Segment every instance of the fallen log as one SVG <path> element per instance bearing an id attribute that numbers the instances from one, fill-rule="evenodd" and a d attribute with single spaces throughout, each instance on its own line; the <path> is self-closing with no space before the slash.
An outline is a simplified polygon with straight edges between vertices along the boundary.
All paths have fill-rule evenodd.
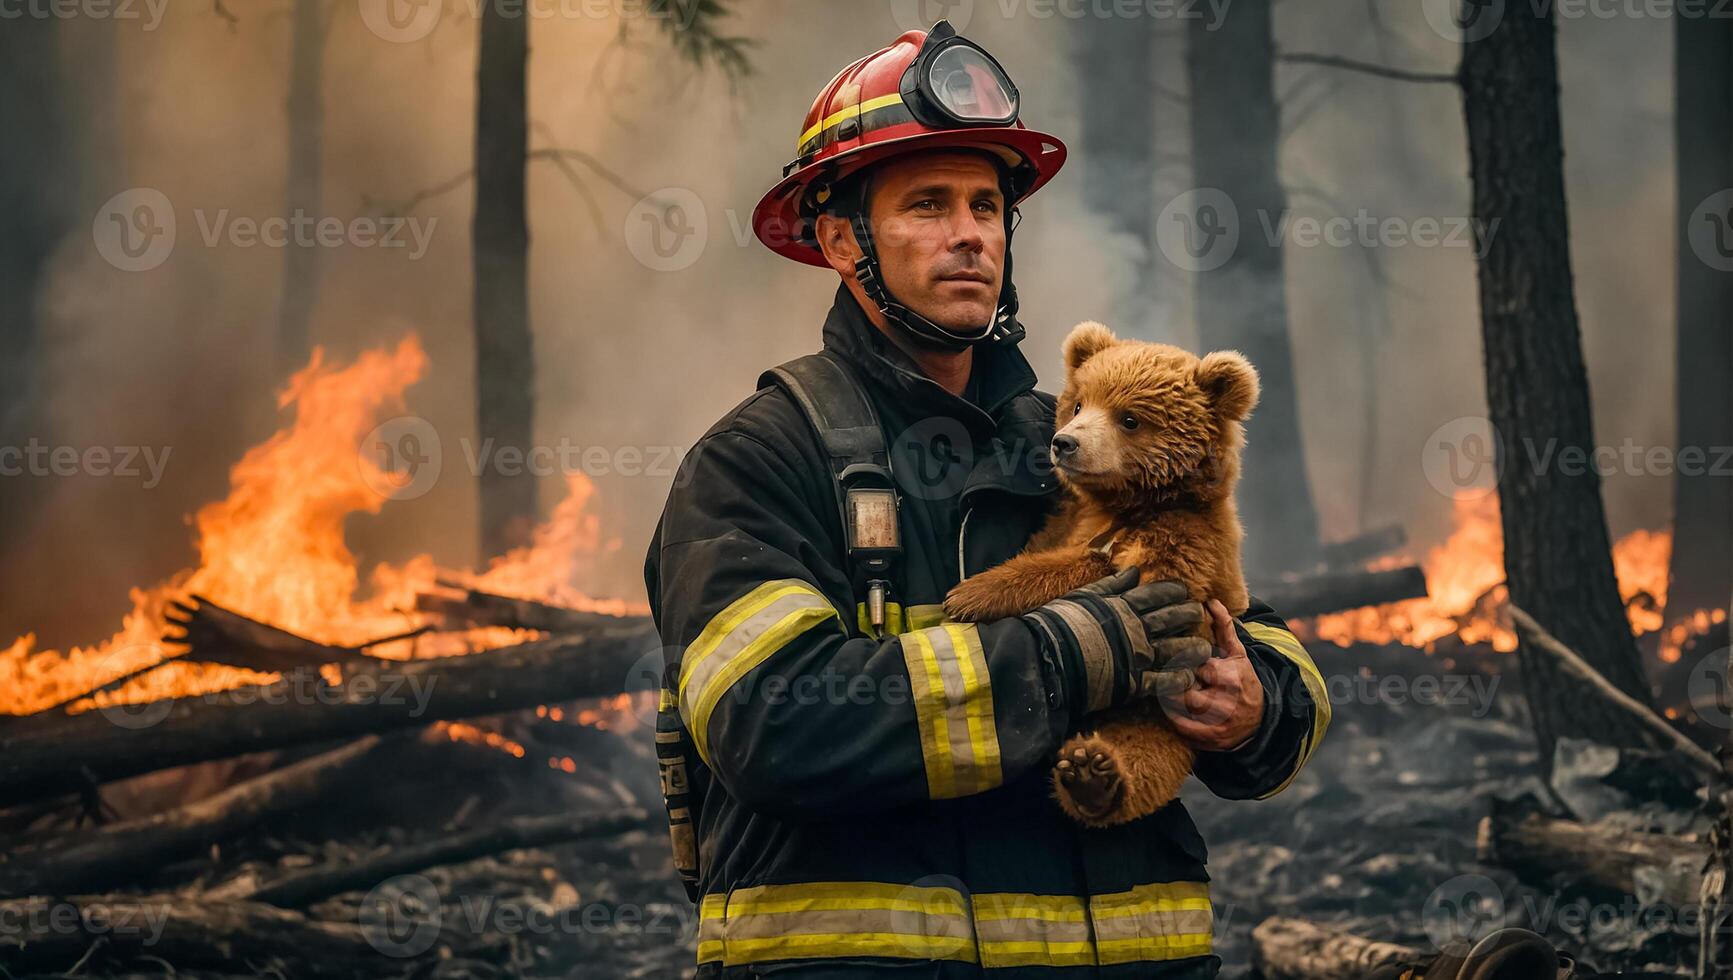
<path id="1" fill-rule="evenodd" d="M 1305 919 L 1274 916 L 1259 923 L 1252 932 L 1252 960 L 1255 970 L 1265 980 L 1352 980 L 1379 966 L 1390 964 L 1419 965 L 1426 956 L 1421 950 L 1399 944 L 1371 940 Z"/>
<path id="2" fill-rule="evenodd" d="M 1648 905 L 1683 908 L 1697 905 L 1702 871 L 1710 852 L 1707 844 L 1670 835 L 1642 833 L 1549 818 L 1536 814 L 1517 816 L 1505 808 L 1496 808 L 1481 821 L 1477 834 L 1477 857 L 1480 862 L 1506 867 L 1528 880 L 1545 886 L 1606 891 L 1633 896 Z"/>
<path id="3" fill-rule="evenodd" d="M 383 739 L 372 735 L 237 784 L 211 796 L 147 818 L 102 826 L 90 831 L 72 831 L 14 849 L 0 857 L 0 897 L 101 891 L 129 882 L 139 873 L 191 854 L 234 835 L 271 816 L 311 804 L 339 782 L 368 767 Z"/>
<path id="4" fill-rule="evenodd" d="M 1286 618 L 1294 619 L 1423 597 L 1428 594 L 1424 572 L 1419 566 L 1411 565 L 1386 570 L 1333 570 L 1291 579 L 1283 579 L 1254 586 L 1252 592 Z"/>
<path id="5" fill-rule="evenodd" d="M 67 898 L 33 897 L 0 903 L 0 957 L 10 969 L 72 974 L 92 956 L 105 960 L 149 957 L 159 964 L 171 962 L 178 966 L 239 967 L 256 976 L 313 976 L 318 977 L 405 976 L 420 963 L 433 963 L 456 952 L 477 952 L 484 946 L 480 940 L 448 930 L 429 937 L 425 949 L 404 943 L 387 929 L 312 920 L 299 913 L 253 902 L 208 903 L 171 896 L 125 897 L 81 896 Z"/>
<path id="6" fill-rule="evenodd" d="M 1322 543 L 1321 548 L 1321 559 L 1327 567 L 1355 567 L 1403 548 L 1407 542 L 1405 530 L 1401 525 L 1387 525 L 1344 539 Z"/>
<path id="7" fill-rule="evenodd" d="M 373 659 L 344 667 L 342 682 L 329 686 L 313 671 L 294 671 L 273 684 L 155 702 L 149 705 L 105 708 L 47 720 L 21 731 L 0 728 L 0 806 L 74 790 L 85 781 L 102 782 L 218 758 L 425 725 L 435 721 L 489 715 L 553 702 L 616 695 L 625 689 L 633 664 L 660 645 L 647 619 L 618 618 L 608 628 L 462 656 L 399 662 Z"/>
<path id="8" fill-rule="evenodd" d="M 166 644 L 185 645 L 188 649 L 178 659 L 209 663 L 273 673 L 337 662 L 354 662 L 367 659 L 364 648 L 321 643 L 225 608 L 203 597 L 194 595 L 191 602 L 173 601 L 166 617 L 171 630 L 162 637 Z"/>
<path id="9" fill-rule="evenodd" d="M 1552 657 L 1565 672 L 1585 683 L 1609 705 L 1618 709 L 1628 720 L 1650 736 L 1652 741 L 1673 753 L 1700 773 L 1708 783 L 1714 784 L 1724 777 L 1723 767 L 1717 759 L 1649 708 L 1610 682 L 1578 654 L 1553 636 L 1521 608 L 1512 603 L 1507 607 L 1516 628 L 1535 649 Z"/>
<path id="10" fill-rule="evenodd" d="M 389 878 L 441 865 L 458 863 L 509 850 L 604 837 L 643 826 L 648 818 L 643 810 L 629 809 L 601 816 L 555 815 L 511 818 L 493 825 L 454 834 L 420 844 L 391 847 L 372 859 L 335 863 L 285 875 L 254 890 L 244 899 L 286 908 L 303 908 L 343 892 L 367 889 Z"/>
<path id="11" fill-rule="evenodd" d="M 460 589 L 462 594 L 419 593 L 415 601 L 415 611 L 440 617 L 447 627 L 479 627 L 488 626 L 527 629 L 559 634 L 582 632 L 619 621 L 617 617 L 601 613 L 582 611 L 536 600 L 506 596 L 475 589 L 468 589 L 442 582 L 450 588 Z"/>

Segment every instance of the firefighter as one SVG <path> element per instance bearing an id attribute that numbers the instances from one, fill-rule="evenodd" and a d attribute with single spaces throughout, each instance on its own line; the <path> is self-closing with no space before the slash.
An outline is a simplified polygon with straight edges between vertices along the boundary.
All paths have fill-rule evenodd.
<path id="1" fill-rule="evenodd" d="M 945 622 L 939 602 L 957 581 L 1016 555 L 1054 505 L 1059 491 L 1048 456 L 1054 399 L 1034 390 L 1035 375 L 1020 351 L 1010 247 L 1017 205 L 1059 171 L 1066 150 L 1018 120 L 1019 94 L 999 63 L 942 21 L 844 68 L 818 95 L 798 137 L 796 157 L 754 212 L 754 228 L 764 244 L 786 257 L 839 272 L 842 281 L 823 327 L 823 351 L 767 372 L 758 388 L 694 446 L 648 553 L 646 579 L 655 620 L 669 651 L 656 737 L 677 865 L 699 907 L 698 975 L 704 977 L 1216 976 L 1205 845 L 1185 808 L 1177 801 L 1141 821 L 1086 830 L 1063 815 L 1048 789 L 1057 746 L 1087 724 L 1086 713 L 1153 695 L 1155 672 L 1210 658 L 1210 642 L 1195 635 L 1206 616 L 1215 616 L 1215 657 L 1198 669 L 1175 726 L 1199 749 L 1195 773 L 1225 798 L 1266 798 L 1289 784 L 1316 748 L 1329 721 L 1321 676 L 1291 632 L 1269 607 L 1255 600 L 1241 622 L 1210 612 L 1171 582 L 1137 585 L 1133 569 L 1026 615 L 976 625 Z"/>

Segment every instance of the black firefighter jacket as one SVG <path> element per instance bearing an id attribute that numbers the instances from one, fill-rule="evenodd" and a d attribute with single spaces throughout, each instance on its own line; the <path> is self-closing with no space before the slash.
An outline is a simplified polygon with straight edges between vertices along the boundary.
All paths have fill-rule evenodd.
<path id="1" fill-rule="evenodd" d="M 902 559 L 884 641 L 865 630 L 864 593 L 851 578 L 829 464 L 805 418 L 786 391 L 766 386 L 723 417 L 691 451 L 647 553 L 647 591 L 669 663 L 658 726 L 659 742 L 684 730 L 698 758 L 683 760 L 673 836 L 696 844 L 700 874 L 698 976 L 947 977 L 978 976 L 1215 977 L 1205 843 L 1180 801 L 1129 825 L 1094 831 L 1071 823 L 1051 798 L 1048 779 L 1059 743 L 1082 725 L 1080 702 L 1020 618 L 975 625 L 944 623 L 939 603 L 955 582 L 1016 555 L 1047 514 L 1058 488 L 1047 458 L 1054 399 L 1033 391 L 1034 374 L 1014 343 L 978 348 L 969 400 L 953 396 L 925 377 L 872 327 L 850 294 L 840 289 L 822 336 L 863 378 L 887 436 L 901 497 Z M 1255 599 L 1239 630 L 1265 690 L 1266 716 L 1253 741 L 1231 753 L 1201 753 L 1196 774 L 1215 794 L 1234 799 L 1271 796 L 1291 782 L 1322 738 L 1330 713 L 1318 670 L 1275 612 Z"/>

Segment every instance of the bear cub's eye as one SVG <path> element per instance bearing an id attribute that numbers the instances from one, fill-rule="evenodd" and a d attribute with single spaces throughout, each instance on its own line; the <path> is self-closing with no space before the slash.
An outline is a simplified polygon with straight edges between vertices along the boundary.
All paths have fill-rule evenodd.
<path id="1" fill-rule="evenodd" d="M 1081 412 L 1083 406 L 1080 400 L 1074 406 L 1072 411 L 1073 417 Z"/>
<path id="2" fill-rule="evenodd" d="M 1137 429 L 1139 425 L 1139 419 L 1134 415 L 1130 413 L 1125 413 L 1119 420 L 1121 425 L 1125 430 L 1129 431 Z"/>

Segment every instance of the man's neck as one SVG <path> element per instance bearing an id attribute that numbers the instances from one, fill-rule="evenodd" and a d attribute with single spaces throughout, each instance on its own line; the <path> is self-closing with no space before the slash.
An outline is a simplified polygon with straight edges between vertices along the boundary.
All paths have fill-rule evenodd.
<path id="1" fill-rule="evenodd" d="M 968 385 L 972 371 L 973 347 L 966 347 L 959 351 L 941 350 L 920 345 L 909 338 L 900 330 L 890 325 L 876 305 L 868 301 L 851 282 L 851 291 L 873 326 L 892 343 L 914 360 L 921 373 L 953 395 L 962 397 Z"/>

